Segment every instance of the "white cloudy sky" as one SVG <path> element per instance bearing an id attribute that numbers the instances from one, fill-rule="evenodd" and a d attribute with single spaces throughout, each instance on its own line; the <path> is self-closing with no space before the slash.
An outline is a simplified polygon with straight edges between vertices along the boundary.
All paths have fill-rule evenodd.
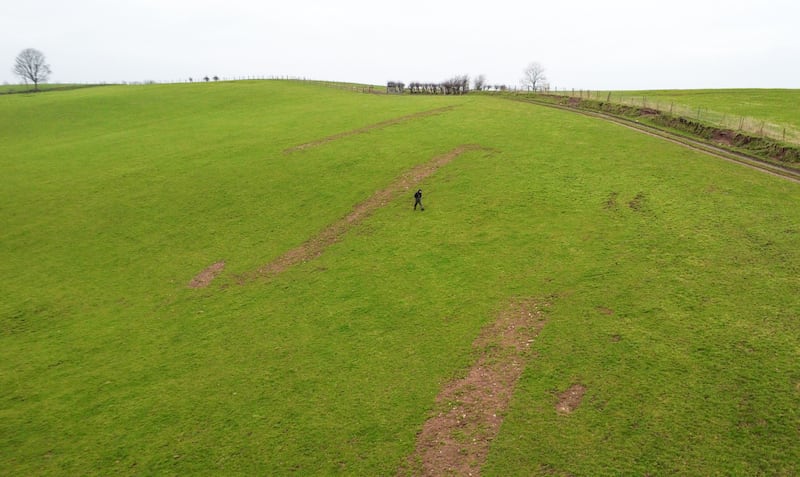
<path id="1" fill-rule="evenodd" d="M 504 1 L 400 0 L 259 0 L 13 0 L 0 7 L 0 82 L 17 82 L 11 71 L 16 54 L 29 46 L 43 51 L 53 71 L 51 82 L 171 81 L 193 77 L 288 76 L 378 84 L 391 80 L 438 82 L 456 74 L 485 75 L 490 84 L 518 85 L 525 65 L 534 60 L 541 63 L 552 86 L 560 88 L 611 89 L 761 87 L 800 88 L 800 3 L 796 0 L 658 0 L 508 0 Z"/>

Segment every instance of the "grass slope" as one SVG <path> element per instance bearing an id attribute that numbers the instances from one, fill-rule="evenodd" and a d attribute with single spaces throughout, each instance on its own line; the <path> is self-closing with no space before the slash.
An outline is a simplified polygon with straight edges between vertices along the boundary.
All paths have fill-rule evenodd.
<path id="1" fill-rule="evenodd" d="M 797 473 L 800 390 L 798 314 L 800 298 L 800 191 L 798 185 L 706 157 L 613 125 L 562 112 L 488 98 L 401 97 L 366 95 L 288 82 L 241 82 L 168 86 L 112 87 L 0 98 L 0 167 L 4 177 L 0 197 L 0 295 L 0 467 L 10 474 L 321 474 L 392 475 L 409 452 L 443 382 L 461 373 L 473 361 L 472 340 L 513 297 L 537 297 L 553 305 L 484 472 L 489 475 L 652 473 L 711 474 Z M 387 204 L 322 255 L 275 278 L 238 286 L 234 274 L 254 269 L 309 238 L 409 168 L 467 142 L 495 150 L 468 152 L 424 181 L 426 212 L 412 213 L 410 196 Z M 285 148 L 382 121 L 447 105 L 458 106 L 452 111 L 345 138 L 288 155 Z M 580 409 L 567 417 L 555 413 L 555 395 L 577 381 L 588 388 Z M 226 271 L 206 290 L 185 287 L 195 273 L 224 258 Z"/>

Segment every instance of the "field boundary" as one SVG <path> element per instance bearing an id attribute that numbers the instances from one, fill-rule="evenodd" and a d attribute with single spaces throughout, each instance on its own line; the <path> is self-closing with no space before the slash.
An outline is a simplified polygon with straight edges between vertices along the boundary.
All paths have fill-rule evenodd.
<path id="1" fill-rule="evenodd" d="M 568 111 L 586 116 L 605 120 L 651 136 L 666 140 L 682 146 L 714 157 L 732 162 L 798 183 L 800 183 L 800 172 L 779 166 L 765 161 L 759 158 L 738 152 L 732 151 L 648 125 L 637 121 L 597 111 L 590 111 L 530 98 L 520 98 L 512 97 L 511 100 L 543 106 Z"/>
<path id="2" fill-rule="evenodd" d="M 512 301 L 496 320 L 484 328 L 472 345 L 478 356 L 463 378 L 456 379 L 446 384 L 437 397 L 434 412 L 425 423 L 417 438 L 415 449 L 398 471 L 399 476 L 421 475 L 428 476 L 453 475 L 478 476 L 488 454 L 491 442 L 498 434 L 518 381 L 532 355 L 531 346 L 546 323 L 543 308 L 551 305 L 546 301 L 525 299 Z"/>
<path id="3" fill-rule="evenodd" d="M 451 111 L 456 107 L 452 105 L 411 114 L 376 123 L 340 133 L 284 149 L 282 153 L 288 154 L 315 147 L 343 138 L 381 129 L 417 119 L 436 115 Z"/>

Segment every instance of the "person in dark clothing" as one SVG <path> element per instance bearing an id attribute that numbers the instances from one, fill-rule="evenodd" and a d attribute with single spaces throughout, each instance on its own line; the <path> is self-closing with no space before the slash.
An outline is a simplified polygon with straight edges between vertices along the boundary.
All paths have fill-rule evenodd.
<path id="1" fill-rule="evenodd" d="M 425 210 L 421 200 L 422 196 L 422 191 L 423 190 L 419 189 L 418 190 L 414 195 L 415 201 L 414 206 L 414 210 L 416 210 L 417 206 L 418 204 L 423 212 Z"/>

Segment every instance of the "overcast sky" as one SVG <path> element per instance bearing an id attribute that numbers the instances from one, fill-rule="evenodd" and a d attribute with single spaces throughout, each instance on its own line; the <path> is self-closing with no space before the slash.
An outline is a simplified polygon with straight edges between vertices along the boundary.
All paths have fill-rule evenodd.
<path id="1" fill-rule="evenodd" d="M 182 81 L 190 77 L 290 76 L 385 85 L 387 80 L 438 82 L 457 74 L 484 75 L 490 84 L 518 85 L 525 65 L 535 60 L 542 64 L 551 87 L 583 89 L 739 88 L 800 88 L 800 3 L 796 0 L 685 0 L 659 1 L 635 0 L 457 1 L 305 0 L 13 0 L 0 7 L 0 82 L 18 83 L 10 70 L 20 50 L 30 47 L 43 51 L 53 71 L 50 82 Z"/>

